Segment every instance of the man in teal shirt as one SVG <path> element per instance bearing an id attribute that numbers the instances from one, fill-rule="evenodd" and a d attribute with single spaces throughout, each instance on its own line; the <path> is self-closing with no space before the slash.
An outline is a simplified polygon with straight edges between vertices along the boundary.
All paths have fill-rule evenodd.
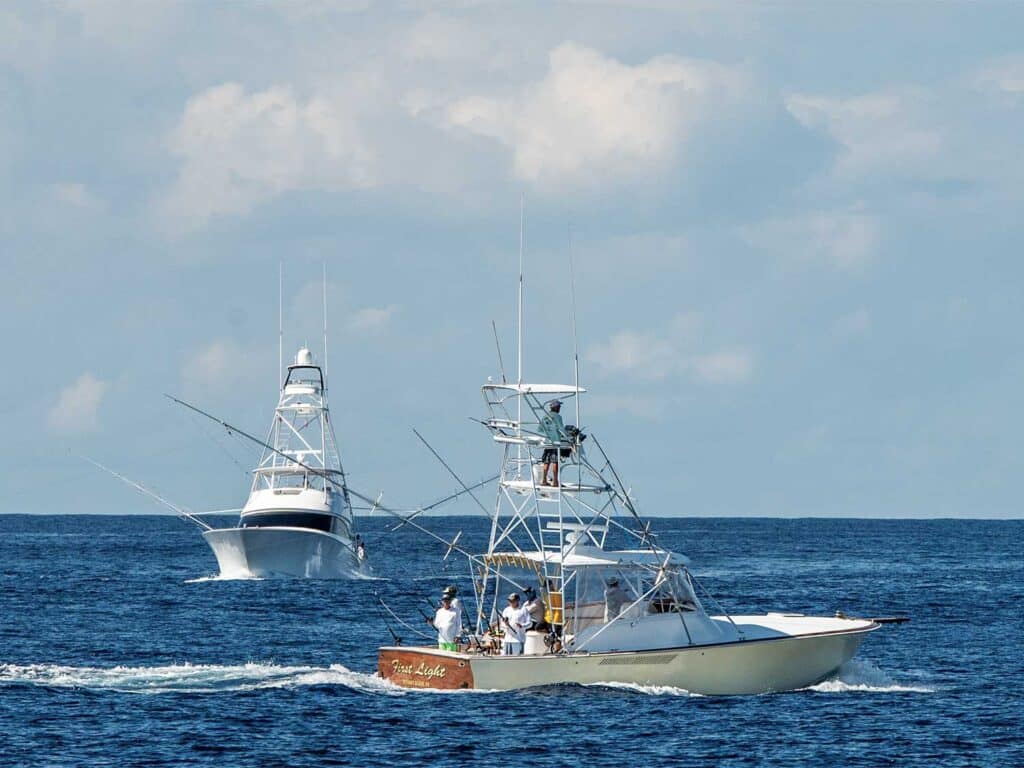
<path id="1" fill-rule="evenodd" d="M 554 446 L 545 449 L 542 456 L 541 486 L 559 486 L 558 476 L 559 470 L 559 446 L 566 436 L 564 424 L 560 412 L 562 404 L 558 399 L 551 401 L 549 406 L 550 412 L 546 414 L 541 421 L 540 428 L 545 436 Z M 552 482 L 548 482 L 549 467 L 552 471 L 553 476 Z"/>

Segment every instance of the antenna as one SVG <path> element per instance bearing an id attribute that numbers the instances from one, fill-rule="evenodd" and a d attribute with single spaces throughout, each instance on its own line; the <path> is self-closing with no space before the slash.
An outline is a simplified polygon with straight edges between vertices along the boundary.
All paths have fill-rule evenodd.
<path id="1" fill-rule="evenodd" d="M 519 245 L 519 275 L 518 298 L 518 310 L 517 377 L 517 383 L 521 385 L 523 380 L 523 305 L 524 283 L 524 228 L 525 194 L 521 192 L 520 240 Z"/>
<path id="2" fill-rule="evenodd" d="M 279 365 L 277 375 L 279 383 L 283 381 L 281 377 L 283 369 L 283 259 L 279 263 Z"/>
<path id="3" fill-rule="evenodd" d="M 492 326 L 497 353 L 500 371 L 502 378 L 502 383 L 507 383 L 507 379 L 504 366 L 498 334 L 495 321 L 492 318 Z"/>
<path id="4" fill-rule="evenodd" d="M 568 228 L 568 257 L 571 298 L 571 311 L 574 365 L 574 384 L 577 390 L 575 394 L 576 424 L 577 428 L 581 428 L 580 414 L 579 365 L 576 313 L 576 300 L 573 255 L 573 234 L 571 223 Z"/>
<path id="5" fill-rule="evenodd" d="M 327 358 L 327 278 L 326 259 L 323 263 L 323 354 L 322 371 L 326 378 Z"/>

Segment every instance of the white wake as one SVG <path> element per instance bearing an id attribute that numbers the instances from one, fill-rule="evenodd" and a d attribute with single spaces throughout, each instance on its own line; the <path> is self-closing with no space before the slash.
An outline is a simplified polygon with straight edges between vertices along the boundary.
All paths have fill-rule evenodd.
<path id="1" fill-rule="evenodd" d="M 596 687 L 628 691 L 647 695 L 656 696 L 699 697 L 702 695 L 693 693 L 682 688 L 663 685 L 647 685 L 624 682 L 601 682 L 584 684 L 583 687 Z"/>
<path id="2" fill-rule="evenodd" d="M 186 584 L 190 584 L 223 581 L 260 581 L 265 580 L 261 577 L 232 575 L 216 575 L 211 575 L 184 580 Z"/>
<path id="3" fill-rule="evenodd" d="M 183 664 L 148 667 L 79 667 L 45 664 L 24 665 L 0 664 L 0 687 L 12 685 L 34 685 L 53 688 L 79 688 L 91 690 L 146 694 L 173 693 L 213 693 L 278 688 L 331 685 L 343 686 L 359 692 L 389 695 L 402 695 L 405 691 L 374 675 L 354 672 L 341 665 L 325 667 L 281 666 L 275 664 L 254 662 L 241 665 L 201 665 Z"/>
<path id="4" fill-rule="evenodd" d="M 934 693 L 935 689 L 927 686 L 902 684 L 897 682 L 888 674 L 870 662 L 863 660 L 853 660 L 843 665 L 833 677 L 806 689 L 826 693 L 868 692 L 883 693 Z"/>

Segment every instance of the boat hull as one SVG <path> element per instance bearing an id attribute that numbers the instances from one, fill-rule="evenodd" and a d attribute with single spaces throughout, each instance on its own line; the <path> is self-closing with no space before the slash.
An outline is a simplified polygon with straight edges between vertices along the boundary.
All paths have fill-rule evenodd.
<path id="1" fill-rule="evenodd" d="M 425 648 L 381 648 L 377 668 L 380 676 L 402 687 L 449 689 L 468 688 L 506 690 L 556 684 L 625 684 L 672 687 L 703 695 L 743 695 L 792 690 L 810 686 L 828 677 L 855 654 L 865 635 L 879 626 L 871 621 L 851 621 L 848 629 L 827 632 L 648 651 L 639 651 L 505 657 L 448 652 Z"/>
<path id="2" fill-rule="evenodd" d="M 268 527 L 213 529 L 202 534 L 216 556 L 222 578 L 306 578 L 329 579 L 359 578 L 365 574 L 351 546 L 339 538 L 323 532 L 308 529 Z"/>

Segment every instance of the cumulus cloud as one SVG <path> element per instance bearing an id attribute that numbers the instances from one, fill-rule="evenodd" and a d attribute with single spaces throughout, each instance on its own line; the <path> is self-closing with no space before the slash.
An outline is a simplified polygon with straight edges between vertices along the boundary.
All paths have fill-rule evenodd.
<path id="1" fill-rule="evenodd" d="M 795 94 L 786 99 L 786 108 L 804 127 L 825 132 L 841 146 L 833 170 L 836 175 L 854 177 L 881 170 L 888 171 L 919 167 L 942 151 L 944 139 L 941 127 L 928 117 L 928 94 L 921 89 L 901 88 L 843 99 Z"/>
<path id="2" fill-rule="evenodd" d="M 786 218 L 770 219 L 745 228 L 742 234 L 749 244 L 772 252 L 785 262 L 823 263 L 842 270 L 862 269 L 875 255 L 881 238 L 881 225 L 875 216 L 859 211 L 817 211 Z"/>
<path id="3" fill-rule="evenodd" d="M 643 173 L 675 159 L 691 126 L 705 115 L 714 101 L 742 87 L 743 79 L 736 73 L 719 65 L 667 55 L 653 58 L 641 65 L 625 64 L 579 44 L 566 42 L 551 51 L 546 76 L 509 98 L 478 96 L 455 100 L 445 107 L 443 119 L 448 127 L 496 140 L 512 149 L 514 176 L 530 182 L 585 182 L 615 176 Z"/>
<path id="4" fill-rule="evenodd" d="M 684 375 L 708 384 L 740 382 L 750 377 L 754 368 L 754 357 L 750 351 L 739 348 L 724 349 L 707 352 L 696 350 L 701 319 L 694 313 L 679 314 L 672 320 L 666 332 L 641 332 L 626 330 L 615 333 L 605 342 L 592 345 L 587 351 L 586 359 L 605 375 L 627 374 L 632 377 L 651 380 L 664 380 Z"/>
<path id="5" fill-rule="evenodd" d="M 90 373 L 86 372 L 79 376 L 74 382 L 63 389 L 56 402 L 48 411 L 48 425 L 52 431 L 62 434 L 78 434 L 92 431 L 98 427 L 98 411 L 108 386 L 106 382 L 98 379 Z"/>
<path id="6" fill-rule="evenodd" d="M 228 83 L 207 89 L 189 100 L 179 124 L 170 141 L 171 149 L 183 160 L 178 180 L 164 201 L 163 210 L 179 227 L 199 226 L 212 216 L 246 213 L 256 204 L 286 192 L 307 187 L 362 188 L 373 186 L 373 155 L 357 132 L 355 121 L 343 102 L 320 97 L 303 100 L 288 87 L 278 86 L 251 93 L 238 83 Z"/>
<path id="7" fill-rule="evenodd" d="M 1024 166 L 1015 161 L 1024 99 L 1024 57 L 1012 56 L 990 60 L 955 78 L 925 86 L 896 85 L 850 97 L 794 94 L 786 98 L 786 108 L 805 128 L 827 135 L 838 147 L 827 177 L 839 190 L 858 184 L 875 196 L 895 188 L 893 180 L 913 182 L 917 189 L 941 198 L 968 190 L 976 194 L 991 193 L 989 201 L 1015 199 Z M 885 186 L 868 187 L 872 181 L 882 181 Z M 905 200 L 905 193 L 893 202 Z"/>
<path id="8" fill-rule="evenodd" d="M 263 370 L 266 366 L 262 356 L 251 350 L 246 350 L 232 340 L 224 339 L 217 339 L 198 347 L 188 354 L 181 369 L 182 384 L 186 394 L 195 395 L 224 392 L 248 383 L 257 377 L 270 376 L 271 369 Z"/>

